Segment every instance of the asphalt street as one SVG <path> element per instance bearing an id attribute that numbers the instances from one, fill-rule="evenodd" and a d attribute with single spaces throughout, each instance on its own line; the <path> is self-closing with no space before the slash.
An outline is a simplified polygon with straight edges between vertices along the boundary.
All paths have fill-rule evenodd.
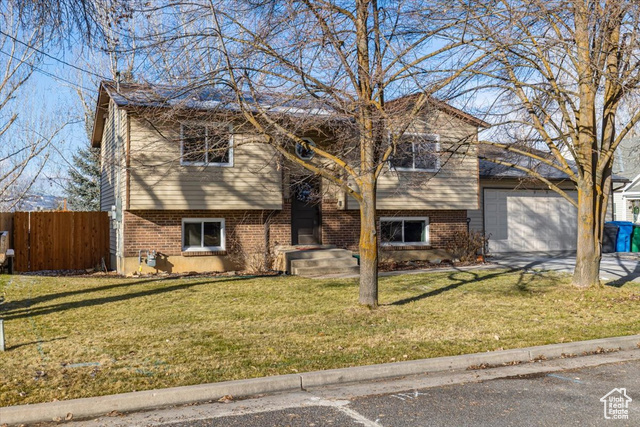
<path id="1" fill-rule="evenodd" d="M 599 399 L 614 388 L 626 388 L 630 395 L 640 396 L 640 362 L 555 373 L 545 373 L 517 376 L 510 378 L 390 395 L 356 399 L 350 405 L 356 412 L 385 426 L 594 426 L 605 425 L 609 422 L 622 426 L 640 425 L 640 405 L 630 406 L 629 420 L 608 420 L 604 418 L 604 408 Z"/>
<path id="2" fill-rule="evenodd" d="M 602 364 L 618 357 L 615 353 L 473 371 L 441 373 L 437 375 L 341 386 L 261 397 L 224 403 L 216 402 L 129 415 L 114 414 L 110 417 L 90 421 L 70 423 L 69 427 L 158 426 L 174 427 L 243 426 L 365 426 L 369 427 L 410 426 L 640 426 L 640 356 L 637 351 L 631 351 L 632 356 L 622 362 Z M 612 396 L 623 400 L 613 400 L 613 405 L 627 405 L 618 409 L 623 419 L 613 419 L 617 414 L 609 412 L 610 419 L 605 419 L 605 403 L 600 400 L 613 390 Z M 584 366 L 577 369 L 558 369 L 572 366 Z"/>

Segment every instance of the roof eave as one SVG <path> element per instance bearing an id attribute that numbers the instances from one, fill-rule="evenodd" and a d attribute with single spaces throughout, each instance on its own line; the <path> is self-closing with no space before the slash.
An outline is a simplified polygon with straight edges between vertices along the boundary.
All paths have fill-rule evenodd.
<path id="1" fill-rule="evenodd" d="M 430 97 L 429 102 L 434 104 L 437 109 L 445 112 L 477 127 L 486 129 L 492 126 L 483 120 L 478 118 L 443 101 Z M 415 93 L 413 94 L 404 96 L 389 101 L 387 104 L 401 103 L 420 95 L 420 93 Z"/>
<path id="2" fill-rule="evenodd" d="M 109 99 L 109 95 L 105 87 L 105 83 L 101 81 L 98 93 L 98 99 L 97 99 L 91 138 L 91 147 L 96 148 L 101 147 L 101 143 L 104 129 L 105 119 L 106 106 L 108 106 Z"/>
<path id="3" fill-rule="evenodd" d="M 639 182 L 640 182 L 640 174 L 633 179 L 628 179 L 624 182 L 627 184 L 622 190 L 623 192 L 627 192 L 628 190 L 632 188 Z"/>
<path id="4" fill-rule="evenodd" d="M 487 122 L 448 104 L 442 101 L 435 101 L 439 104 L 438 108 L 460 119 L 476 126 L 480 128 L 487 129 L 491 127 L 491 124 L 487 123 Z"/>

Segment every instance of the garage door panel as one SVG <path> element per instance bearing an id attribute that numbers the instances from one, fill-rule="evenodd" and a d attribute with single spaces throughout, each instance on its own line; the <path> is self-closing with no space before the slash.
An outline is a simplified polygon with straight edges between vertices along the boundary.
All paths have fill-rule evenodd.
<path id="1" fill-rule="evenodd" d="M 489 252 L 506 252 L 551 251 L 575 250 L 576 242 L 576 209 L 562 197 L 551 191 L 537 190 L 524 190 L 484 189 L 485 232 L 489 237 Z"/>

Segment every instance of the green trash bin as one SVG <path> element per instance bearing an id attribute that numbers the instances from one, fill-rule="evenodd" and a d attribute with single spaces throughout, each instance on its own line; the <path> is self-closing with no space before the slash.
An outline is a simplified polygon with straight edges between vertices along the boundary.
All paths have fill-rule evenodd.
<path id="1" fill-rule="evenodd" d="M 631 241 L 631 252 L 640 252 L 640 227 L 639 225 L 635 225 L 634 227 L 632 236 Z"/>

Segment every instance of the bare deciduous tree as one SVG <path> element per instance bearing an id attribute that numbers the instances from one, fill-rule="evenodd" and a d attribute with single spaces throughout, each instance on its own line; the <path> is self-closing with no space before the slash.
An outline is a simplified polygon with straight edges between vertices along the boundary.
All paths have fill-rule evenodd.
<path id="1" fill-rule="evenodd" d="M 109 37 L 109 28 L 104 25 L 105 17 L 113 26 L 131 16 L 129 0 L 31 0 L 27 1 L 15 0 L 5 0 L 5 4 L 14 11 L 17 18 L 23 29 L 32 30 L 36 29 L 46 35 L 50 46 L 55 44 L 69 46 L 73 45 L 78 36 L 82 41 L 100 40 Z"/>
<path id="2" fill-rule="evenodd" d="M 635 104 L 632 114 L 620 115 L 621 106 L 632 104 L 640 89 L 640 3 L 622 0 L 530 0 L 518 1 L 494 0 L 487 2 L 460 1 L 453 11 L 468 16 L 463 25 L 448 33 L 451 40 L 470 39 L 469 48 L 492 59 L 475 71 L 475 80 L 463 93 L 487 100 L 483 105 L 494 123 L 491 144 L 558 169 L 570 177 L 577 189 L 578 201 L 533 170 L 527 170 L 531 175 L 545 182 L 577 208 L 577 257 L 573 281 L 578 288 L 598 285 L 604 219 L 612 185 L 612 169 L 616 148 L 640 120 L 640 112 Z M 545 147 L 551 156 L 541 156 L 534 151 L 522 147 L 523 142 L 531 148 Z"/>
<path id="3" fill-rule="evenodd" d="M 20 31 L 19 15 L 11 5 L 3 5 L 0 17 L 0 166 L 0 210 L 12 210 L 30 190 L 48 158 L 48 148 L 61 129 L 57 124 L 53 124 L 37 116 L 38 109 L 25 103 L 23 98 L 28 83 L 33 76 L 36 66 L 42 59 L 40 53 L 28 46 L 36 46 L 41 40 L 40 30 Z"/>
<path id="4" fill-rule="evenodd" d="M 466 68 L 482 61 L 484 54 L 467 56 L 459 51 L 466 41 L 446 41 L 437 37 L 443 26 L 455 23 L 440 21 L 441 11 L 420 1 L 358 0 L 354 2 L 326 0 L 285 0 L 277 2 L 211 0 L 164 3 L 134 11 L 134 18 L 139 25 L 145 17 L 148 24 L 138 26 L 127 40 L 141 50 L 147 50 L 157 70 L 153 77 L 182 86 L 187 94 L 215 87 L 227 96 L 219 101 L 234 110 L 235 120 L 239 117 L 287 162 L 311 172 L 345 193 L 360 205 L 360 303 L 374 308 L 378 303 L 377 267 L 379 239 L 376 224 L 376 192 L 378 180 L 392 157 L 401 158 L 401 143 L 427 121 L 426 116 L 435 110 L 431 97 L 458 80 Z M 332 142 L 311 144 L 302 135 L 311 132 Z M 310 154 L 306 156 L 296 155 L 296 147 Z"/>

